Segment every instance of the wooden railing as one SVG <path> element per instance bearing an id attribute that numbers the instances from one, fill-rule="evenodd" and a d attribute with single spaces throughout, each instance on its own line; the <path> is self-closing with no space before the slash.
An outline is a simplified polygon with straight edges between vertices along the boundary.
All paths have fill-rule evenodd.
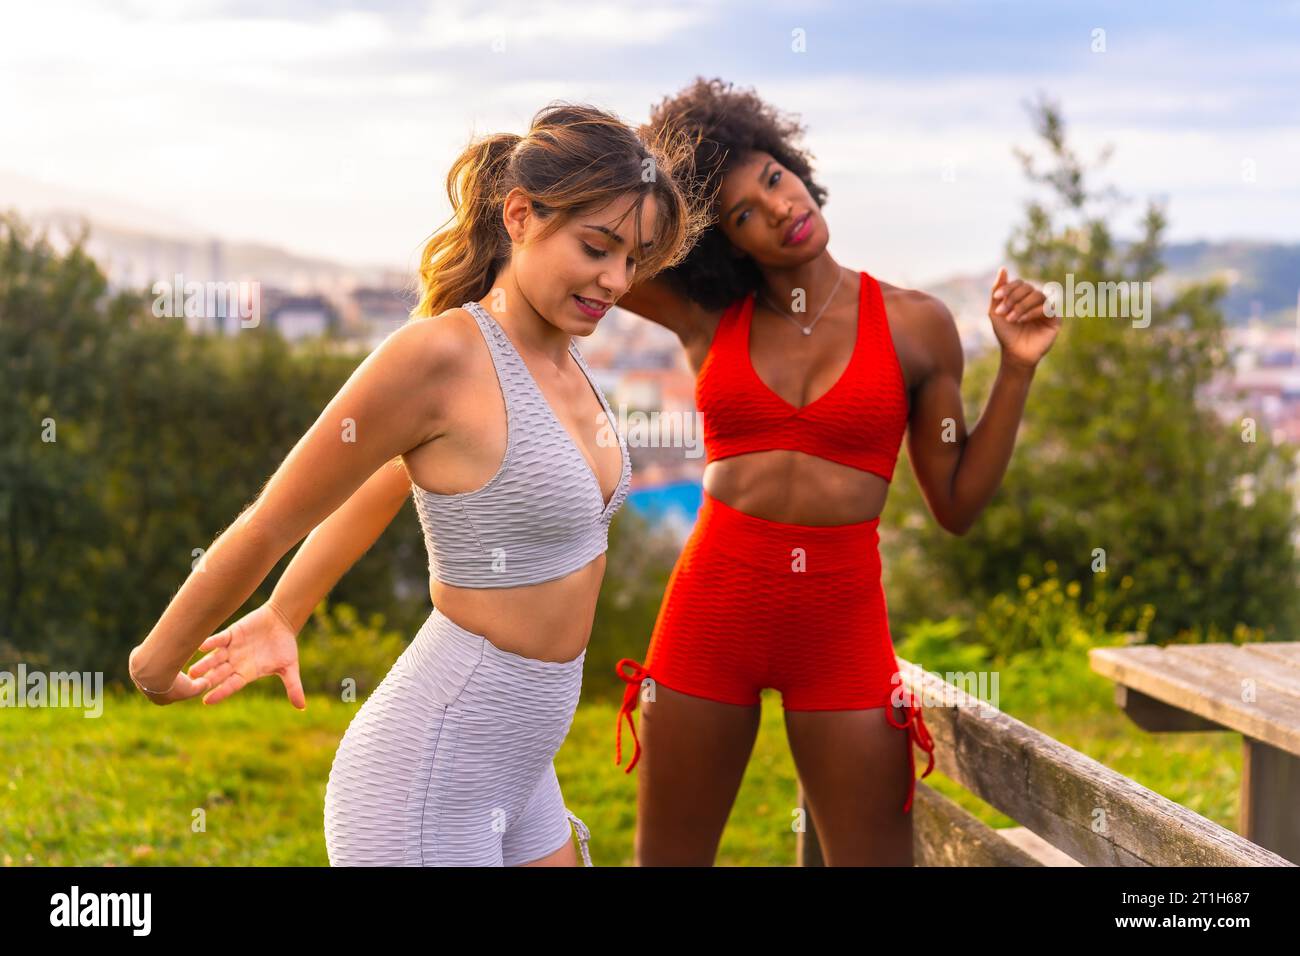
<path id="1" fill-rule="evenodd" d="M 918 779 L 913 806 L 914 861 L 916 866 L 1291 866 L 1295 864 L 1089 758 L 900 658 L 903 681 L 910 694 L 921 697 L 925 722 L 935 742 L 935 769 L 1021 825 L 1009 830 L 993 829 Z M 797 854 L 800 866 L 824 865 L 814 825 L 801 791 L 799 797 L 806 829 L 798 835 Z M 953 705 L 925 705 L 926 699 L 951 701 Z M 918 775 L 926 757 L 917 751 Z"/>

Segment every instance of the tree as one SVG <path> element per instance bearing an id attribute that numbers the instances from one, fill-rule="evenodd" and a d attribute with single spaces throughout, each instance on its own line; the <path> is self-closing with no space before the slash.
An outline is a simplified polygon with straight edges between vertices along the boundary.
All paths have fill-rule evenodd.
<path id="1" fill-rule="evenodd" d="M 1116 610 L 1115 627 L 1133 626 L 1146 603 L 1155 606 L 1151 640 L 1209 640 L 1294 634 L 1298 619 L 1294 497 L 1288 486 L 1296 449 L 1251 432 L 1250 422 L 1223 422 L 1205 401 L 1205 386 L 1229 367 L 1223 341 L 1222 284 L 1211 282 L 1187 285 L 1155 301 L 1146 327 L 1131 317 L 1065 316 L 1059 340 L 1037 371 L 1016 448 L 1001 488 L 969 533 L 957 539 L 933 526 L 909 472 L 894 491 L 900 500 L 889 510 L 887 534 L 902 549 L 890 582 L 891 604 L 901 618 L 936 614 L 935 605 L 972 612 L 997 593 L 1016 595 L 1016 578 L 1023 573 L 1039 576 L 1049 560 L 1091 595 L 1107 574 Z M 1031 201 L 1005 249 L 1021 275 L 1045 284 L 1151 283 L 1163 270 L 1161 252 L 1166 213 L 1158 203 L 1148 203 L 1137 242 L 1117 242 L 1107 219 L 1118 199 L 1114 188 L 1093 188 L 1092 171 L 1069 149 L 1059 107 L 1042 98 L 1030 108 L 1047 160 L 1016 150 L 1029 180 L 1048 190 L 1048 197 Z M 972 401 L 987 396 L 998 361 L 994 352 L 970 363 L 964 389 L 968 422 L 980 413 Z"/>
<path id="2" fill-rule="evenodd" d="M 277 334 L 226 337 L 190 333 L 181 320 L 153 316 L 148 293 L 108 294 L 105 278 L 83 249 L 85 232 L 62 254 L 13 214 L 0 216 L 0 413 L 0 663 L 20 659 L 52 669 L 101 671 L 123 680 L 128 651 L 145 637 L 202 553 L 246 506 L 354 369 L 360 357 L 332 354 L 326 346 L 290 348 Z M 383 614 L 389 625 L 412 635 L 429 612 L 422 539 L 413 506 L 403 513 L 331 593 L 331 599 Z M 272 571 L 235 618 L 268 597 L 291 554 Z M 414 577 L 421 581 L 412 596 L 398 595 L 396 584 Z"/>

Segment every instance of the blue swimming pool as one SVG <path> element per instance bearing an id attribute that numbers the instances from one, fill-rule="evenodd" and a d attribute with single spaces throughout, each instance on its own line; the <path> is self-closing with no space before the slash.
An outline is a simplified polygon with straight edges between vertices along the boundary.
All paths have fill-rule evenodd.
<path id="1" fill-rule="evenodd" d="M 695 481 L 687 480 L 662 485 L 638 489 L 629 493 L 626 503 L 653 524 L 669 521 L 676 524 L 684 524 L 688 527 L 694 525 L 702 500 L 702 483 Z"/>

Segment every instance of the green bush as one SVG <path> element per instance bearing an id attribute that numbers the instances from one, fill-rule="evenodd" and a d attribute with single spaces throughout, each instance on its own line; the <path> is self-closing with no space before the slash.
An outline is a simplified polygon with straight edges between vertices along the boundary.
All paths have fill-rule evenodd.
<path id="1" fill-rule="evenodd" d="M 304 689 L 310 693 L 321 693 L 336 697 L 340 694 L 345 679 L 355 681 L 356 700 L 361 701 L 372 692 L 412 639 L 386 627 L 384 615 L 373 611 L 363 622 L 356 608 L 350 604 L 321 601 L 300 634 L 299 645 L 299 666 Z"/>
<path id="2" fill-rule="evenodd" d="M 988 646 L 996 659 L 1006 661 L 1018 654 L 1030 651 L 1070 651 L 1095 645 L 1098 639 L 1110 632 L 1133 630 L 1145 636 L 1155 615 L 1154 607 L 1148 604 L 1137 610 L 1123 600 L 1116 600 L 1109 590 L 1107 574 L 1097 574 L 1091 599 L 1081 604 L 1083 587 L 1074 580 L 1065 585 L 1055 576 L 1056 563 L 1048 560 L 1045 565 L 1048 576 L 1036 584 L 1028 574 L 1021 574 L 1017 581 L 1017 594 L 996 594 L 976 617 L 975 627 L 981 641 Z M 1131 578 L 1126 576 L 1120 580 L 1119 590 L 1124 593 L 1132 586 Z"/>
<path id="3" fill-rule="evenodd" d="M 290 344 L 266 326 L 230 336 L 191 333 L 180 318 L 154 317 L 147 290 L 110 293 L 105 277 L 79 241 L 64 253 L 14 213 L 0 212 L 0 395 L 0 520 L 7 546 L 0 550 L 0 657 L 42 662 L 47 667 L 99 671 L 125 684 L 128 652 L 147 635 L 193 568 L 197 557 L 244 509 L 365 356 L 333 352 L 323 343 Z M 409 501 L 403 513 L 335 587 L 334 598 L 383 612 L 386 619 L 404 630 L 429 613 L 427 590 L 400 592 L 425 565 L 420 527 Z M 229 620 L 235 620 L 266 600 L 291 555 L 286 555 Z"/>
<path id="4" fill-rule="evenodd" d="M 899 467 L 882 524 L 882 540 L 888 542 L 889 600 L 900 626 L 941 608 L 946 615 L 986 609 L 999 646 L 1033 641 L 1033 622 L 1017 618 L 1015 634 L 1004 635 L 995 623 L 1008 614 L 993 596 L 1019 594 L 1016 601 L 1056 603 L 1050 591 L 1023 593 L 1018 581 L 1051 561 L 1090 598 L 1109 587 L 1104 603 L 1115 611 L 1110 629 L 1149 630 L 1154 643 L 1290 638 L 1300 627 L 1300 568 L 1295 545 L 1294 446 L 1250 431 L 1246 419 L 1225 422 L 1208 399 L 1210 383 L 1232 375 L 1219 282 L 1206 281 L 1154 293 L 1146 325 L 1115 316 L 1066 316 L 1057 340 L 1035 372 L 1013 454 L 996 492 L 961 537 L 939 527 L 910 468 Z M 1166 217 L 1160 205 L 1149 205 L 1136 240 L 1126 243 L 1112 233 L 1113 204 L 1066 142 L 1060 112 L 1046 103 L 1035 114 L 1045 156 L 1023 155 L 1029 180 L 1049 188 L 1031 201 L 1005 252 L 1019 275 L 1037 283 L 1153 283 L 1161 278 Z M 962 385 L 963 408 L 971 436 L 990 426 L 980 416 L 999 370 L 1000 350 L 990 349 L 968 361 Z M 1039 624 L 1040 634 L 1056 634 L 1048 613 Z"/>
<path id="5" fill-rule="evenodd" d="M 995 595 L 970 621 L 956 616 L 939 621 L 926 620 L 905 629 L 906 636 L 895 649 L 898 655 L 937 675 L 987 673 L 988 688 L 994 687 L 991 674 L 997 674 L 995 706 L 1022 718 L 1050 707 L 1083 714 L 1110 706 L 1110 683 L 1091 670 L 1087 652 L 1094 647 L 1127 644 L 1130 630 L 1144 640 L 1155 611 L 1147 604 L 1134 619 L 1130 605 L 1124 599 L 1112 599 L 1103 581 L 1096 587 L 1093 598 L 1084 602 L 1082 585 L 1073 581 L 1063 584 L 1055 575 L 1056 565 L 1049 561 L 1044 568 L 1048 575 L 1036 583 L 1026 574 L 1019 577 L 1017 593 Z M 1125 591 L 1131 583 L 1121 580 L 1120 589 Z"/>

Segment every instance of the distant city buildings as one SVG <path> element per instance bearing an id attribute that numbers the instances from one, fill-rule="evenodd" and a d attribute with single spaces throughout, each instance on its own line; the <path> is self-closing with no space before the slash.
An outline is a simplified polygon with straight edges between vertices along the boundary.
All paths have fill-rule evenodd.
<path id="1" fill-rule="evenodd" d="M 1206 397 L 1224 418 L 1239 422 L 1248 416 L 1257 419 L 1258 440 L 1286 441 L 1300 444 L 1300 352 L 1297 328 L 1264 327 L 1256 322 L 1247 327 L 1226 330 L 1226 343 L 1233 356 L 1232 374 L 1207 390 Z"/>
<path id="2" fill-rule="evenodd" d="M 391 269 L 362 269 L 303 258 L 271 247 L 209 239 L 191 241 L 97 226 L 89 232 L 85 248 L 105 272 L 111 290 L 150 290 L 156 282 L 172 283 L 178 275 L 187 283 L 254 284 L 260 299 L 260 326 L 294 342 L 329 337 L 343 349 L 365 355 L 405 323 L 416 300 L 410 275 Z M 637 414 L 660 417 L 658 426 L 628 439 L 634 467 L 634 488 L 653 496 L 658 490 L 687 488 L 703 481 L 702 436 L 696 435 L 699 453 L 693 455 L 682 445 L 680 427 L 695 415 L 694 378 L 676 336 L 665 327 L 615 307 L 590 335 L 575 340 L 625 432 Z M 1280 327 L 1240 316 L 1227 330 L 1225 345 L 1233 356 L 1230 373 L 1206 388 L 1205 398 L 1227 423 L 1255 418 L 1259 439 L 1300 444 L 1300 300 L 1294 325 Z M 933 284 L 933 291 L 951 308 L 967 356 L 997 346 L 986 316 L 988 284 L 984 277 L 970 276 Z M 220 308 L 182 319 L 194 333 L 245 334 L 252 330 L 236 315 Z M 66 235 L 77 233 L 77 218 L 53 213 L 37 226 L 49 226 L 50 243 L 67 248 Z M 670 508 L 685 515 L 690 505 L 674 498 Z"/>
<path id="3" fill-rule="evenodd" d="M 351 327 L 363 329 L 367 346 L 371 350 L 410 319 L 410 310 L 415 306 L 414 295 L 402 293 L 388 288 L 363 287 L 353 291 L 349 299 L 347 316 Z"/>
<path id="4" fill-rule="evenodd" d="M 273 330 L 290 342 L 328 336 L 347 342 L 357 349 L 371 349 L 405 321 L 413 300 L 403 289 L 408 277 L 395 270 L 354 268 L 296 256 L 271 247 L 206 238 L 189 240 L 94 224 L 86 235 L 85 249 L 105 274 L 111 292 L 134 290 L 156 295 L 154 289 L 191 288 L 194 283 L 206 290 L 197 313 L 169 311 L 195 333 L 246 334 L 256 328 Z M 83 220 L 72 214 L 50 213 L 33 224 L 48 229 L 48 239 L 57 250 L 67 251 Z M 255 327 L 246 319 L 251 310 L 250 294 L 257 297 L 257 322 Z"/>
<path id="5" fill-rule="evenodd" d="M 339 334 L 339 314 L 323 295 L 285 296 L 266 316 L 268 326 L 290 341 Z"/>

